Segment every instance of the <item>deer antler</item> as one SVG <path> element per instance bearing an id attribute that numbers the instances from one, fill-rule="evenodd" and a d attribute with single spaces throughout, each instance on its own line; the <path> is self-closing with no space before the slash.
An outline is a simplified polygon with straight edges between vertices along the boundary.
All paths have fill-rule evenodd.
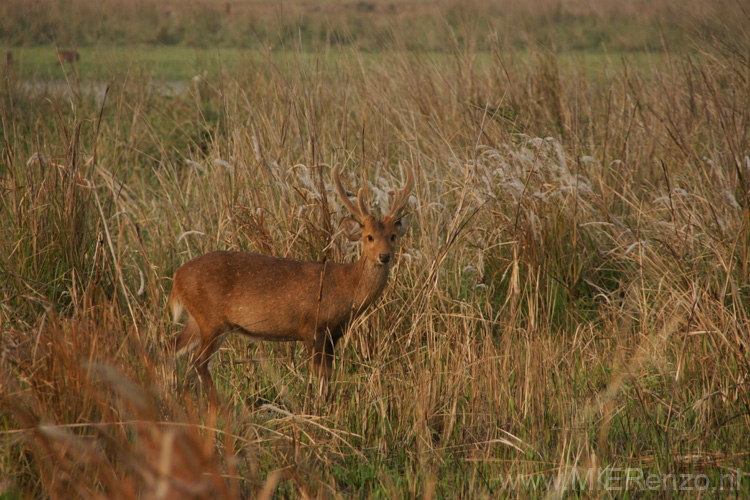
<path id="1" fill-rule="evenodd" d="M 413 185 L 413 172 L 408 162 L 404 160 L 403 164 L 407 172 L 407 179 L 406 184 L 403 189 L 400 190 L 396 189 L 393 191 L 394 195 L 393 205 L 387 217 L 399 218 L 401 212 L 408 202 L 408 198 Z"/>
<path id="2" fill-rule="evenodd" d="M 357 195 L 358 207 L 350 200 L 341 184 L 339 168 L 340 164 L 336 164 L 333 171 L 333 178 L 336 189 L 343 203 L 350 212 L 362 223 L 370 214 L 364 202 L 364 194 L 363 189 L 360 188 Z"/>

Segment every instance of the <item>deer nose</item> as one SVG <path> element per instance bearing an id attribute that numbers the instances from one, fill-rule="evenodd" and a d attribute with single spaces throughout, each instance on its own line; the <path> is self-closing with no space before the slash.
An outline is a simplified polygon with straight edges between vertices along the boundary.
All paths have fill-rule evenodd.
<path id="1" fill-rule="evenodd" d="M 385 264 L 389 262 L 391 258 L 390 254 L 379 254 L 379 259 L 381 263 Z"/>

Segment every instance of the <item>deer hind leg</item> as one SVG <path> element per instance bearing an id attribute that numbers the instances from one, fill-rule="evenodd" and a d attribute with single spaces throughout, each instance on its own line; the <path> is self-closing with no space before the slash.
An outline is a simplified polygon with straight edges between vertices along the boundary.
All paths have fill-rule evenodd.
<path id="1" fill-rule="evenodd" d="M 197 324 L 191 315 L 188 318 L 180 333 L 175 340 L 173 346 L 173 350 L 174 356 L 178 357 L 183 355 L 197 346 L 200 342 L 200 332 Z"/>
<path id="2" fill-rule="evenodd" d="M 184 387 L 185 383 L 193 378 L 194 372 L 188 371 L 180 383 L 177 368 L 177 360 L 182 357 L 197 346 L 200 342 L 200 331 L 198 326 L 192 316 L 188 315 L 187 319 L 178 335 L 168 341 L 166 349 L 167 355 L 167 366 L 171 366 L 174 387 L 180 386 Z"/>
<path id="3" fill-rule="evenodd" d="M 210 363 L 213 356 L 218 349 L 223 339 L 223 335 L 217 333 L 212 335 L 202 336 L 200 340 L 200 345 L 198 350 L 194 356 L 194 364 L 199 375 L 204 389 L 207 394 L 209 400 L 210 406 L 214 408 L 218 407 L 219 399 L 219 395 L 211 375 L 210 368 Z"/>

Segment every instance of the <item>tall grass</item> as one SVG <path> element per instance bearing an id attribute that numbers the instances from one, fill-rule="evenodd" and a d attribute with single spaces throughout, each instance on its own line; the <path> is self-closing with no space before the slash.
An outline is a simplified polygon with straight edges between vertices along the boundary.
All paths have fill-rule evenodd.
<path id="1" fill-rule="evenodd" d="M 540 496 L 541 491 L 504 490 L 503 477 L 546 475 L 575 497 L 619 496 L 617 491 L 579 489 L 575 470 L 639 467 L 658 474 L 704 473 L 715 486 L 728 473 L 747 489 L 748 390 L 749 272 L 750 92 L 742 32 L 714 44 L 697 41 L 693 55 L 660 54 L 660 64 L 645 70 L 623 59 L 592 72 L 579 65 L 562 65 L 556 53 L 537 47 L 528 57 L 491 38 L 492 63 L 476 64 L 481 37 L 467 21 L 440 58 L 411 51 L 403 41 L 377 58 L 340 59 L 335 44 L 315 59 L 293 47 L 236 71 L 197 79 L 177 96 L 154 92 L 147 73 L 115 79 L 105 98 L 89 95 L 71 82 L 72 91 L 34 89 L 8 73 L 2 89 L 3 151 L 0 216 L 0 422 L 0 491 L 9 497 L 155 498 L 322 497 L 347 498 Z M 387 191 L 401 182 L 401 161 L 410 160 L 416 175 L 410 228 L 384 298 L 353 326 L 338 348 L 331 401 L 320 401 L 309 388 L 307 353 L 292 346 L 232 339 L 219 354 L 214 373 L 225 404 L 219 415 L 210 415 L 189 368 L 165 358 L 164 345 L 175 332 L 164 307 L 173 271 L 189 258 L 214 249 L 231 248 L 305 259 L 353 260 L 358 250 L 337 233 L 344 212 L 330 187 L 330 172 L 317 164 L 342 162 L 353 186 L 368 183 L 375 208 L 387 206 Z"/>

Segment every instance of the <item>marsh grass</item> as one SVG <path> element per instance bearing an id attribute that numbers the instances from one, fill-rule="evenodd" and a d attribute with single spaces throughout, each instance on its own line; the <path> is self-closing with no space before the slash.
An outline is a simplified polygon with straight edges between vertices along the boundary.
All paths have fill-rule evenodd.
<path id="1" fill-rule="evenodd" d="M 538 45 L 520 54 L 496 39 L 488 55 L 477 50 L 482 35 L 466 20 L 440 58 L 413 51 L 404 43 L 373 57 L 354 53 L 341 58 L 334 43 L 315 59 L 300 45 L 274 53 L 261 49 L 253 63 L 199 77 L 175 93 L 154 92 L 148 68 L 113 76 L 105 96 L 85 92 L 86 79 L 68 78 L 68 89 L 24 86 L 23 76 L 7 74 L 2 89 L 3 156 L 0 174 L 0 335 L 0 477 L 3 496 L 44 498 L 443 497 L 490 498 L 506 494 L 502 477 L 548 475 L 557 479 L 558 490 L 510 492 L 521 497 L 564 493 L 580 497 L 618 496 L 621 492 L 581 489 L 571 480 L 576 469 L 639 466 L 650 472 L 706 474 L 715 486 L 726 473 L 738 478 L 748 471 L 748 357 L 750 118 L 747 57 L 741 48 L 742 30 L 714 44 L 695 39 L 696 53 L 660 52 L 658 66 L 604 59 L 598 75 Z M 218 355 L 214 374 L 225 404 L 220 414 L 212 416 L 188 366 L 165 358 L 165 343 L 175 332 L 164 306 L 174 270 L 190 258 L 210 250 L 231 248 L 305 259 L 352 260 L 358 251 L 337 233 L 344 212 L 330 187 L 330 171 L 317 164 L 342 162 L 350 186 L 367 184 L 375 208 L 387 206 L 387 191 L 400 183 L 403 159 L 415 166 L 416 183 L 410 205 L 411 225 L 389 285 L 378 305 L 357 321 L 338 347 L 331 401 L 320 401 L 311 388 L 305 350 L 294 346 L 231 339 Z"/>

